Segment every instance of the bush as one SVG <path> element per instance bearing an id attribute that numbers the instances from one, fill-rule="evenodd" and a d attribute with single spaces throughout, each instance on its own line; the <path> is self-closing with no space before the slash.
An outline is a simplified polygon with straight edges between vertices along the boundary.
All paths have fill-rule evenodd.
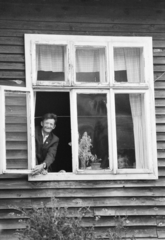
<path id="1" fill-rule="evenodd" d="M 92 211 L 88 208 L 81 208 L 77 211 L 75 216 L 69 212 L 67 208 L 59 207 L 58 200 L 52 198 L 52 207 L 50 208 L 46 207 L 42 202 L 39 208 L 33 208 L 29 210 L 26 209 L 14 208 L 15 210 L 19 210 L 19 214 L 16 215 L 20 217 L 20 221 L 24 222 L 27 228 L 19 229 L 17 230 L 16 234 L 20 240 L 95 240 L 95 231 L 94 227 L 83 227 L 82 222 L 82 218 L 86 216 L 88 212 Z M 114 219 L 115 223 L 115 227 L 113 229 L 109 229 L 106 233 L 108 240 L 121 240 L 125 238 L 127 234 L 127 230 L 124 226 L 125 218 L 115 217 Z M 96 216 L 96 222 L 101 216 Z M 132 240 L 135 238 L 130 238 Z"/>

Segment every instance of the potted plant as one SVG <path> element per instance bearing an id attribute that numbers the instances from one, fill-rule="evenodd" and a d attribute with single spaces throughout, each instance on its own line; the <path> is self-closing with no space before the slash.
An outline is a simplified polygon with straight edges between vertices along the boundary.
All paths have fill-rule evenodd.
<path id="1" fill-rule="evenodd" d="M 88 132 L 84 132 L 84 135 L 83 133 L 82 137 L 79 142 L 79 154 L 80 164 L 80 168 L 83 169 L 87 168 L 87 166 L 91 166 L 91 169 L 100 169 L 101 159 L 98 158 L 96 154 L 94 156 L 91 152 L 91 148 L 93 147 L 91 138 L 90 137 L 87 133 Z"/>
<path id="2" fill-rule="evenodd" d="M 91 152 L 92 144 L 92 142 L 90 136 L 86 133 L 88 132 L 84 132 L 84 135 L 83 133 L 82 137 L 79 142 L 79 153 L 80 167 L 81 169 L 85 169 L 86 168 L 89 161 L 92 157 L 93 156 Z"/>
<path id="3" fill-rule="evenodd" d="M 100 169 L 101 161 L 102 160 L 98 158 L 96 154 L 92 156 L 91 159 L 91 168 L 95 170 L 98 169 Z"/>

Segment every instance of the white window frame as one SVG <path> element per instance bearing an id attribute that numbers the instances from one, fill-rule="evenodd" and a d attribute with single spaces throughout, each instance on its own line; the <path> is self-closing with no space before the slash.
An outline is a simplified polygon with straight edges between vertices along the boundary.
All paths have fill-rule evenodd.
<path id="1" fill-rule="evenodd" d="M 0 166 L 0 174 L 4 173 L 19 174 L 31 174 L 31 170 L 32 158 L 34 161 L 35 157 L 35 150 L 34 152 L 35 139 L 34 132 L 34 127 L 32 123 L 34 118 L 34 114 L 32 114 L 31 107 L 33 104 L 32 94 L 32 90 L 28 88 L 18 87 L 4 86 L 0 86 L 0 116 L 1 114 L 0 123 L 0 135 L 3 140 L 4 141 L 0 141 L 0 159 L 2 160 Z M 6 124 L 5 117 L 5 92 L 7 91 L 16 92 L 14 93 L 21 92 L 28 93 L 27 99 L 26 100 L 27 112 L 27 116 L 29 116 L 27 119 L 27 128 L 28 130 L 27 135 L 28 155 L 28 168 L 26 169 L 7 169 L 6 166 L 6 139 L 5 122 Z"/>
<path id="2" fill-rule="evenodd" d="M 32 150 L 28 157 L 32 156 L 32 160 L 29 164 L 29 169 L 27 173 L 29 173 L 30 168 L 35 167 L 35 156 L 34 121 L 34 111 L 33 100 L 35 95 L 35 91 L 69 91 L 70 93 L 71 128 L 73 163 L 73 173 L 49 173 L 46 175 L 38 175 L 32 176 L 29 174 L 29 181 L 78 180 L 106 180 L 129 179 L 158 179 L 157 155 L 156 140 L 155 111 L 154 92 L 153 69 L 152 42 L 152 37 L 112 37 L 90 36 L 49 35 L 25 34 L 25 47 L 26 69 L 26 88 L 22 88 L 25 90 L 28 89 L 33 92 L 30 103 L 31 107 L 31 122 L 29 125 L 29 130 L 31 141 L 31 148 Z M 109 104 L 108 117 L 109 125 L 108 129 L 109 133 L 109 156 L 113 170 L 105 170 L 97 171 L 93 170 L 89 172 L 85 171 L 77 171 L 77 165 L 78 161 L 76 157 L 78 153 L 78 148 L 77 133 L 73 126 L 77 126 L 75 98 L 77 92 L 85 92 L 98 92 L 102 91 L 107 93 Z M 147 120 L 146 129 L 148 142 L 147 144 L 150 148 L 148 158 L 151 168 L 149 171 L 134 169 L 117 169 L 117 154 L 116 133 L 115 110 L 114 93 L 125 93 L 145 93 L 145 104 Z M 107 82 L 104 84 L 83 84 L 76 83 L 75 78 L 75 71 L 76 67 L 74 54 L 76 46 L 84 46 L 105 47 L 106 51 L 106 58 Z M 46 44 L 67 45 L 67 61 L 66 80 L 64 83 L 51 81 L 47 82 L 36 81 L 36 57 L 35 48 L 36 44 Z M 145 67 L 144 71 L 145 75 L 145 83 L 118 83 L 114 82 L 113 47 L 142 47 L 144 50 L 144 55 Z M 2 150 L 4 146 L 1 141 L 0 146 Z M 1 123 L 4 124 L 4 118 L 2 118 Z M 1 159 L 5 159 L 4 154 Z M 1 94 L 1 101 L 2 99 L 3 94 Z M 0 169 L 1 172 L 5 170 Z M 10 91 L 11 87 L 8 88 Z M 3 132 L 1 127 L 1 132 Z"/>

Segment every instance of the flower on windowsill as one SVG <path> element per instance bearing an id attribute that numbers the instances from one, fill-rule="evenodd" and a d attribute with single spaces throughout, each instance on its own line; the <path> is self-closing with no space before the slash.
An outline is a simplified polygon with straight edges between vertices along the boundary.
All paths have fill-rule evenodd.
<path id="1" fill-rule="evenodd" d="M 92 155 L 91 159 L 90 157 L 91 162 L 96 163 L 101 162 L 101 159 L 97 157 L 96 153 L 95 155 Z"/>

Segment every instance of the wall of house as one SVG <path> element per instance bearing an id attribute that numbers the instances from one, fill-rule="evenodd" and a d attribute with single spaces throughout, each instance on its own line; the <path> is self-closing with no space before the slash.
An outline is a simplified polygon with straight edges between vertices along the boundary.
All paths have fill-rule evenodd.
<path id="1" fill-rule="evenodd" d="M 75 208 L 83 206 L 90 206 L 95 215 L 102 215 L 101 219 L 97 223 L 97 230 L 104 235 L 106 228 L 114 225 L 113 217 L 116 215 L 128 216 L 127 226 L 129 226 L 129 231 L 130 235 L 134 234 L 139 240 L 155 240 L 159 238 L 165 239 L 165 144 L 165 16 L 165 2 L 156 0 L 129 0 L 125 1 L 119 0 L 72 0 L 61 0 L 57 1 L 49 0 L 27 0 L 23 1 L 19 0 L 0 0 L 0 84 L 25 86 L 25 67 L 24 44 L 24 33 L 61 34 L 69 34 L 119 36 L 153 36 L 153 42 L 154 70 L 155 88 L 156 110 L 157 138 L 158 159 L 159 173 L 159 180 L 153 181 L 92 181 L 28 182 L 26 176 L 10 175 L 0 176 L 0 240 L 15 240 L 16 238 L 12 235 L 15 229 L 23 227 L 17 218 L 9 214 L 11 211 L 8 205 L 16 205 L 23 206 L 28 208 L 32 205 L 37 206 L 41 201 L 49 205 L 51 196 L 58 198 L 63 206 Z M 94 219 L 90 216 L 84 220 L 86 225 L 91 225 Z"/>

